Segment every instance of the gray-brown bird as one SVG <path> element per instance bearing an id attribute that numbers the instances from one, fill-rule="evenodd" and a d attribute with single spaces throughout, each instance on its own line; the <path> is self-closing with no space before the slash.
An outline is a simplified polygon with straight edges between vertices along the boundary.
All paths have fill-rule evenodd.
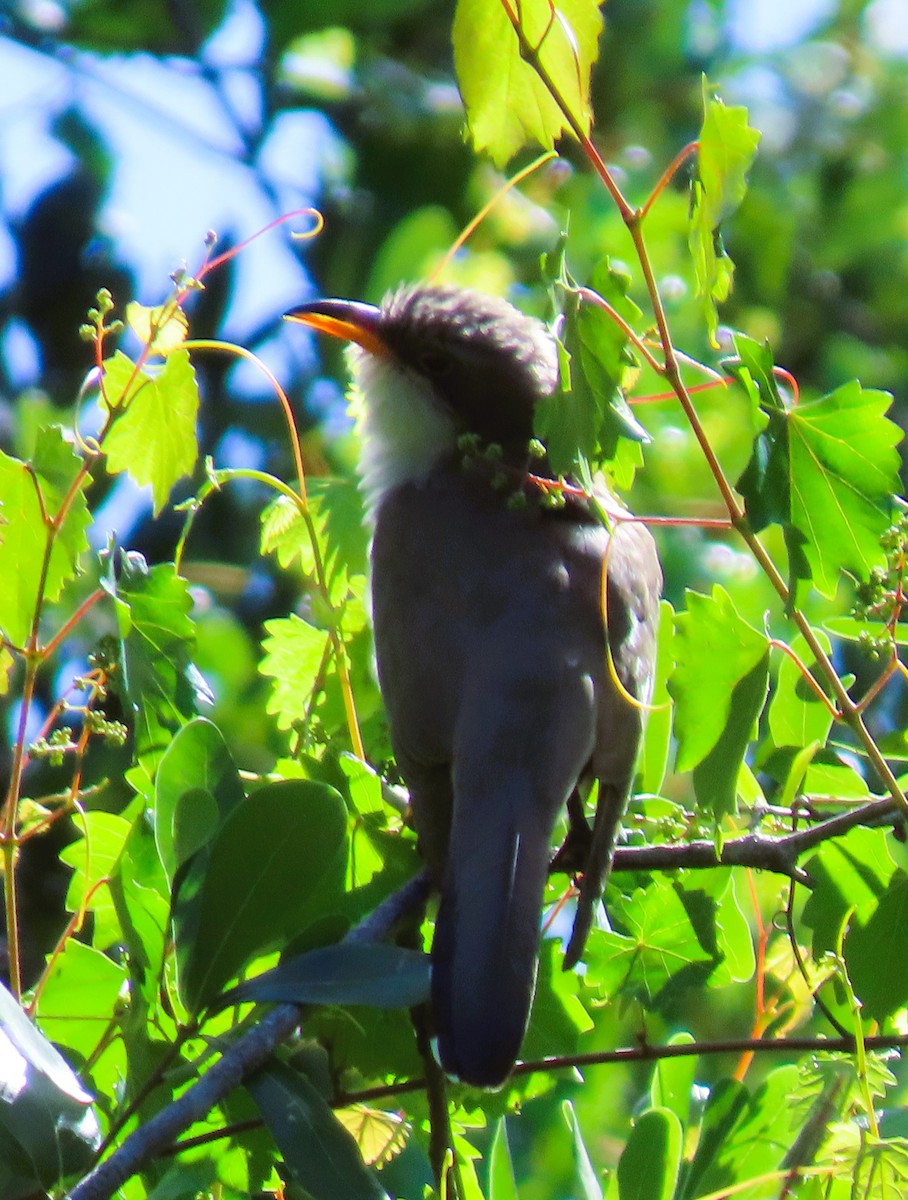
<path id="1" fill-rule="evenodd" d="M 557 345 L 543 324 L 502 301 L 455 287 L 417 285 L 397 290 L 378 307 L 342 300 L 318 300 L 287 316 L 355 344 L 350 367 L 363 401 L 361 481 L 372 526 L 371 589 L 377 665 L 397 762 L 410 793 L 419 843 L 441 893 L 433 941 L 431 998 L 439 1058 L 447 1072 L 477 1087 L 497 1087 L 506 1079 L 518 1056 L 532 1005 L 539 950 L 541 914 L 555 823 L 568 800 L 576 820 L 581 797 L 594 779 L 600 783 L 597 817 L 584 847 L 584 882 L 566 962 L 578 960 L 608 868 L 634 770 L 645 702 L 651 690 L 661 573 L 652 538 L 641 524 L 624 524 L 613 537 L 580 501 L 549 508 L 529 476 L 546 470 L 530 453 L 535 404 L 558 386 Z"/>

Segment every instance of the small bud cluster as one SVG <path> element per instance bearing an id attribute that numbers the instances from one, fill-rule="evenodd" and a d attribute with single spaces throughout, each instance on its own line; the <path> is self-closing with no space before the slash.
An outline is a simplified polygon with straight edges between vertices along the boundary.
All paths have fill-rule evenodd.
<path id="1" fill-rule="evenodd" d="M 859 620 L 878 623 L 883 627 L 878 637 L 865 631 L 860 638 L 861 645 L 872 657 L 881 658 L 891 654 L 893 641 L 891 631 L 899 620 L 908 595 L 905 572 L 908 561 L 908 512 L 903 512 L 881 537 L 881 544 L 887 559 L 886 566 L 873 568 L 868 579 L 857 586 L 852 615 Z"/>
<path id="2" fill-rule="evenodd" d="M 114 301 L 109 289 L 101 288 L 96 296 L 96 306 L 89 309 L 87 313 L 87 322 L 82 324 L 79 329 L 79 338 L 85 342 L 92 343 L 106 335 L 119 333 L 123 328 L 123 323 L 118 320 L 111 321 L 108 325 L 107 319 L 114 308 Z"/>

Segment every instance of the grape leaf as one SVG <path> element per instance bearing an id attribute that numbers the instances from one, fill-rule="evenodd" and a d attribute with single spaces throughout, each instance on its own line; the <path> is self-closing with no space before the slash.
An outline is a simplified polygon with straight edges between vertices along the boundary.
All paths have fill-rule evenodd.
<path id="1" fill-rule="evenodd" d="M 120 351 L 106 361 L 101 402 L 105 417 L 110 409 L 121 410 L 104 439 L 108 470 L 115 474 L 126 470 L 138 485 L 151 485 L 155 516 L 163 508 L 175 483 L 193 471 L 197 456 L 196 418 L 199 401 L 198 388 L 188 352 L 181 349 L 170 352 L 162 367 L 153 374 L 147 370 L 140 370 Z"/>
<path id="2" fill-rule="evenodd" d="M 820 398 L 790 406 L 761 390 L 761 403 L 770 420 L 756 440 L 751 460 L 736 485 L 745 499 L 748 519 L 756 532 L 772 521 L 782 524 L 790 554 L 797 555 L 790 569 L 792 591 L 800 578 L 811 578 L 822 595 L 833 597 L 842 569 L 862 579 L 885 560 L 879 540 L 891 520 L 891 498 L 899 489 L 899 456 L 896 448 L 903 431 L 885 416 L 892 399 L 888 393 L 863 389 L 855 380 Z M 752 350 L 743 338 L 735 341 L 742 358 Z"/>
<path id="3" fill-rule="evenodd" d="M 728 593 L 717 584 L 710 597 L 691 591 L 686 592 L 687 612 L 677 614 L 677 665 L 668 686 L 676 705 L 675 732 L 679 742 L 677 768 L 683 771 L 695 767 L 715 747 L 732 716 L 734 688 L 761 664 L 768 652 L 768 639 L 739 616 Z"/>
<path id="4" fill-rule="evenodd" d="M 522 58 L 518 38 L 500 0 L 458 0 L 453 27 L 454 64 L 466 111 L 469 132 L 477 151 L 487 150 L 496 165 L 502 167 L 526 144 L 535 142 L 547 149 L 571 126 L 535 70 Z M 542 64 L 584 134 L 590 129 L 589 79 L 603 22 L 597 0 L 560 0 L 554 5 L 547 0 L 523 0 L 511 8 L 519 14 L 528 42 L 537 49 Z"/>
<path id="5" fill-rule="evenodd" d="M 720 232 L 721 222 L 740 205 L 746 191 L 746 175 L 754 159 L 760 134 L 747 123 L 747 110 L 742 107 L 726 107 L 719 98 L 710 95 L 708 80 L 703 79 L 704 120 L 698 137 L 697 178 L 693 181 L 689 241 L 695 268 L 698 295 L 703 301 L 710 340 L 715 347 L 718 322 L 717 304 L 727 299 L 732 287 L 734 265 L 723 248 Z"/>
<path id="6" fill-rule="evenodd" d="M 329 644 L 327 633 L 314 627 L 294 613 L 287 618 L 277 618 L 267 621 L 264 626 L 267 634 L 262 643 L 264 655 L 259 667 L 260 673 L 273 680 L 272 691 L 267 704 L 267 712 L 276 714 L 279 728 L 290 729 L 296 722 L 304 722 L 311 713 L 311 695 L 325 663 Z"/>

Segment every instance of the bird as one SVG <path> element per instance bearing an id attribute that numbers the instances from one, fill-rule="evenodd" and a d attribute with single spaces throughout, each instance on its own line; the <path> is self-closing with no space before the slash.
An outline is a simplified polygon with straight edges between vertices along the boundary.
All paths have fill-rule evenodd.
<path id="1" fill-rule="evenodd" d="M 547 325 L 500 298 L 443 283 L 402 285 L 376 305 L 341 299 L 314 300 L 286 314 L 289 319 L 348 342 L 353 389 L 361 406 L 360 482 L 371 532 L 371 608 L 378 679 L 387 711 L 393 752 L 409 794 L 418 843 L 439 894 L 430 962 L 430 1001 L 436 1054 L 447 1075 L 480 1089 L 501 1088 L 518 1059 L 533 1000 L 540 951 L 542 910 L 556 824 L 567 803 L 572 827 L 559 858 L 583 863 L 580 899 L 565 964 L 577 963 L 598 905 L 632 780 L 654 668 L 661 571 L 653 538 L 643 524 L 628 522 L 610 531 L 573 489 L 560 487 L 533 437 L 536 405 L 559 387 L 558 345 Z M 592 830 L 583 815 L 583 798 L 598 780 L 598 807 Z"/>

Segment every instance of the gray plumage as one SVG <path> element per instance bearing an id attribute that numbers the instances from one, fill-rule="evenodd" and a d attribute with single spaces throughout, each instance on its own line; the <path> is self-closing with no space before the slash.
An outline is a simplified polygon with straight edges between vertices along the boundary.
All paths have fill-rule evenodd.
<path id="1" fill-rule="evenodd" d="M 354 349 L 352 373 L 364 399 L 362 476 L 373 523 L 372 596 L 377 666 L 399 769 L 409 788 L 420 846 L 441 891 L 432 952 L 432 1004 L 440 1060 L 448 1072 L 476 1086 L 497 1087 L 506 1079 L 519 1053 L 532 1002 L 539 949 L 541 911 L 555 823 L 566 802 L 595 777 L 600 783 L 600 811 L 593 829 L 570 961 L 582 952 L 632 778 L 642 724 L 641 711 L 619 693 L 609 672 L 603 616 L 603 567 L 607 563 L 607 618 L 612 660 L 624 689 L 645 701 L 650 691 L 661 575 L 652 538 L 640 524 L 624 524 L 614 538 L 578 503 L 550 511 L 524 483 L 534 405 L 557 385 L 556 346 L 543 325 L 503 302 L 460 289 L 417 287 L 394 293 L 379 309 L 357 309 L 388 353 Z M 493 485 L 493 471 L 463 463 L 457 440 L 463 432 L 502 446 L 502 468 L 514 486 Z M 301 311 L 318 313 L 345 302 L 321 302 Z M 523 508 L 507 502 L 515 490 L 528 496 Z"/>

